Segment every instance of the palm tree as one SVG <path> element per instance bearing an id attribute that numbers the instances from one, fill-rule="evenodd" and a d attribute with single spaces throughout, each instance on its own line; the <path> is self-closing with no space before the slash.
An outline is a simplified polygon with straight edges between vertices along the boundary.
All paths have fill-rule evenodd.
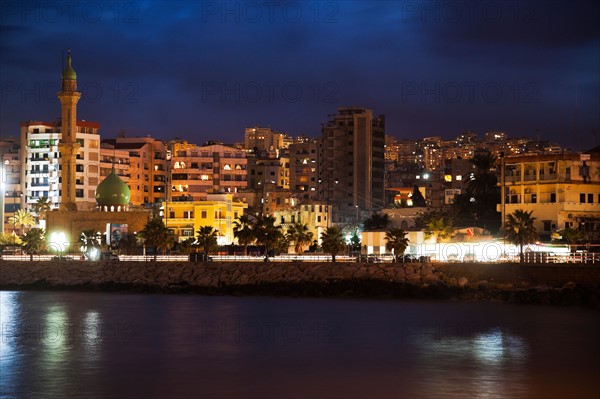
<path id="1" fill-rule="evenodd" d="M 524 262 L 523 251 L 523 246 L 535 242 L 537 239 L 537 233 L 533 224 L 536 218 L 532 217 L 533 211 L 528 212 L 521 209 L 517 209 L 511 214 L 507 215 L 506 228 L 506 238 L 512 243 L 519 246 L 520 262 Z"/>
<path id="2" fill-rule="evenodd" d="M 35 212 L 38 216 L 39 220 L 45 220 L 47 212 L 51 211 L 51 203 L 48 198 L 49 197 L 40 197 L 37 201 L 33 206 L 34 213 Z"/>
<path id="3" fill-rule="evenodd" d="M 281 230 L 281 225 L 275 225 L 276 218 L 268 216 L 264 216 L 256 220 L 253 230 L 257 243 L 265 246 L 265 261 L 268 261 L 269 244 L 274 244 L 280 241 L 283 237 Z"/>
<path id="4" fill-rule="evenodd" d="M 90 249 L 95 248 L 99 248 L 101 243 L 101 238 L 100 234 L 93 229 L 89 229 L 81 232 L 80 236 L 79 241 L 80 246 L 83 252 L 87 252 L 89 248 Z"/>
<path id="5" fill-rule="evenodd" d="M 473 196 L 478 195 L 486 195 L 496 192 L 497 177 L 492 170 L 496 167 L 496 163 L 497 157 L 488 152 L 478 152 L 468 161 L 475 166 L 476 172 L 466 181 L 465 188 L 468 194 Z"/>
<path id="6" fill-rule="evenodd" d="M 306 224 L 296 223 L 289 227 L 288 228 L 287 233 L 289 237 L 290 241 L 294 242 L 294 251 L 298 254 L 303 252 L 303 249 L 311 244 L 313 239 L 313 233 L 311 232 Z"/>
<path id="7" fill-rule="evenodd" d="M 46 249 L 45 234 L 44 229 L 34 228 L 29 231 L 22 237 L 23 243 L 23 247 L 30 256 L 30 261 L 33 261 L 33 255 L 41 252 Z"/>
<path id="8" fill-rule="evenodd" d="M 238 220 L 233 223 L 233 229 L 234 237 L 237 238 L 239 244 L 244 246 L 244 252 L 247 256 L 248 249 L 248 245 L 252 244 L 256 240 L 253 229 L 253 224 L 248 216 L 249 215 L 242 215 Z"/>
<path id="9" fill-rule="evenodd" d="M 161 218 L 154 218 L 148 221 L 148 222 L 142 231 L 140 231 L 139 236 L 143 238 L 146 245 L 154 248 L 154 253 L 153 260 L 156 261 L 159 248 L 162 248 L 164 242 L 168 240 L 170 235 L 168 229 L 164 224 Z"/>
<path id="10" fill-rule="evenodd" d="M 187 255 L 191 253 L 193 247 L 195 242 L 195 238 L 189 238 L 189 239 L 179 242 L 176 245 L 176 250 L 179 254 L 183 254 Z"/>
<path id="11" fill-rule="evenodd" d="M 581 230 L 576 229 L 572 228 L 565 228 L 561 233 L 562 238 L 566 241 L 571 245 L 575 244 L 584 239 L 585 237 L 584 232 Z"/>
<path id="12" fill-rule="evenodd" d="M 403 229 L 395 228 L 390 228 L 386 233 L 385 239 L 386 241 L 386 249 L 389 251 L 393 251 L 395 259 L 404 253 L 409 244 L 409 239 L 405 237 L 407 233 Z"/>
<path id="13" fill-rule="evenodd" d="M 196 240 L 196 244 L 203 249 L 204 256 L 204 260 L 207 261 L 210 250 L 214 249 L 217 245 L 217 231 L 211 226 L 202 226 L 197 232 Z"/>
<path id="14" fill-rule="evenodd" d="M 173 234 L 168 233 L 165 240 L 161 241 L 157 247 L 157 250 L 163 254 L 163 255 L 173 247 L 175 243 L 175 238 Z"/>
<path id="15" fill-rule="evenodd" d="M 20 227 L 24 229 L 28 227 L 32 227 L 36 225 L 35 217 L 30 213 L 26 210 L 20 209 L 16 211 L 13 217 L 9 218 L 9 223 L 14 225 L 16 227 Z"/>
<path id="16" fill-rule="evenodd" d="M 321 234 L 322 246 L 324 252 L 331 254 L 332 258 L 332 262 L 335 262 L 335 258 L 337 254 L 345 250 L 346 245 L 341 230 L 336 227 L 328 227 L 325 232 Z"/>
<path id="17" fill-rule="evenodd" d="M 454 228 L 452 226 L 452 221 L 449 217 L 445 216 L 432 217 L 426 224 L 425 227 L 425 233 L 426 237 L 436 236 L 436 243 L 443 239 L 451 237 L 454 232 Z"/>
<path id="18" fill-rule="evenodd" d="M 389 215 L 384 213 L 384 214 L 379 213 L 375 212 L 368 218 L 363 222 L 364 228 L 365 231 L 369 231 L 387 229 L 391 222 L 389 219 Z"/>

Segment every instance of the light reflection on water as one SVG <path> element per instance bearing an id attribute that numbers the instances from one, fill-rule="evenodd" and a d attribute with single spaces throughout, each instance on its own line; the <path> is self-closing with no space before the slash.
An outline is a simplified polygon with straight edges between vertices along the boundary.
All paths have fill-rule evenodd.
<path id="1" fill-rule="evenodd" d="M 380 398 L 410 397 L 479 398 L 598 397 L 600 390 L 597 384 L 600 325 L 597 312 L 579 309 L 531 307 L 494 304 L 313 299 L 211 297 L 187 295 L 149 295 L 61 292 L 0 292 L 0 319 L 2 326 L 0 345 L 0 397 L 120 397 L 303 398 L 307 397 Z"/>

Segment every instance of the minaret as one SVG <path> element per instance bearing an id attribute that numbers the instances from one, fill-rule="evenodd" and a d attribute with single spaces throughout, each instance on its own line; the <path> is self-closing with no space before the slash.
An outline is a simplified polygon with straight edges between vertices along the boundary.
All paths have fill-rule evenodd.
<path id="1" fill-rule="evenodd" d="M 61 165 L 62 169 L 61 174 L 61 199 L 60 210 L 77 211 L 76 198 L 76 159 L 80 146 L 76 141 L 76 109 L 81 93 L 77 91 L 76 82 L 76 74 L 71 64 L 71 59 L 70 50 L 68 50 L 67 59 L 67 63 L 62 73 L 62 90 L 57 93 L 59 99 L 61 103 L 62 113 L 61 139 L 58 146 L 61 154 Z"/>

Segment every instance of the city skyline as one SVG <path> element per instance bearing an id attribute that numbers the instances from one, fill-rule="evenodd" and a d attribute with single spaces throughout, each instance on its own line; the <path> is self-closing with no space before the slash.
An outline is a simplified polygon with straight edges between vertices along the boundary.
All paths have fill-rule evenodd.
<path id="1" fill-rule="evenodd" d="M 26 120 L 55 120 L 58 116 L 56 94 L 60 83 L 56 76 L 68 47 L 72 49 L 74 70 L 80 71 L 80 118 L 101 122 L 103 137 L 115 137 L 122 129 L 130 136 L 149 135 L 162 139 L 178 137 L 199 143 L 211 140 L 237 142 L 245 127 L 260 125 L 293 135 L 320 136 L 320 127 L 339 106 L 362 106 L 386 115 L 386 133 L 400 139 L 430 136 L 455 137 L 463 131 L 504 131 L 511 137 L 541 137 L 581 151 L 597 145 L 600 133 L 597 113 L 599 80 L 598 29 L 593 23 L 595 4 L 555 2 L 545 10 L 537 3 L 481 3 L 469 9 L 465 4 L 406 2 L 353 3 L 333 2 L 309 3 L 227 3 L 210 2 L 194 3 L 127 2 L 111 9 L 101 3 L 85 3 L 80 7 L 68 8 L 66 3 L 3 3 L 1 49 L 2 102 L 1 137 L 17 135 L 19 123 Z M 154 18 L 163 12 L 171 18 Z"/>

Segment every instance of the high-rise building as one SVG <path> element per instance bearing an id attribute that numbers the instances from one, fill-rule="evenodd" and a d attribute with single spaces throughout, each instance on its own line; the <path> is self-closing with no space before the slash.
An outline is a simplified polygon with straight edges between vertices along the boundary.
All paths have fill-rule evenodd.
<path id="1" fill-rule="evenodd" d="M 291 191 L 296 195 L 299 200 L 316 199 L 317 195 L 318 168 L 319 164 L 318 151 L 318 140 L 304 137 L 299 137 L 289 147 L 290 179 L 289 177 Z"/>
<path id="2" fill-rule="evenodd" d="M 322 126 L 322 135 L 319 146 L 319 199 L 333 205 L 333 221 L 354 220 L 357 206 L 359 211 L 379 209 L 385 207 L 384 188 L 384 173 L 385 117 L 381 115 L 374 118 L 372 110 L 356 107 L 340 107 L 337 114 L 331 116 L 330 120 Z"/>
<path id="3" fill-rule="evenodd" d="M 30 121 L 21 123 L 21 158 L 24 162 L 20 172 L 23 184 L 24 206 L 30 211 L 39 198 L 46 197 L 50 200 L 52 209 L 56 209 L 63 204 L 62 198 L 67 187 L 74 187 L 74 198 L 66 199 L 65 210 L 77 209 L 81 210 L 92 209 L 96 206 L 95 195 L 95 190 L 99 182 L 99 154 L 100 140 L 99 131 L 100 125 L 95 122 L 77 121 L 76 125 L 68 128 L 73 130 L 78 152 L 71 154 L 70 146 L 66 156 L 74 156 L 74 161 L 65 162 L 61 150 L 65 148 L 60 146 L 64 125 L 61 120 L 54 122 Z M 67 184 L 67 177 L 63 178 L 63 168 L 73 167 L 73 172 L 69 178 L 74 180 Z"/>

